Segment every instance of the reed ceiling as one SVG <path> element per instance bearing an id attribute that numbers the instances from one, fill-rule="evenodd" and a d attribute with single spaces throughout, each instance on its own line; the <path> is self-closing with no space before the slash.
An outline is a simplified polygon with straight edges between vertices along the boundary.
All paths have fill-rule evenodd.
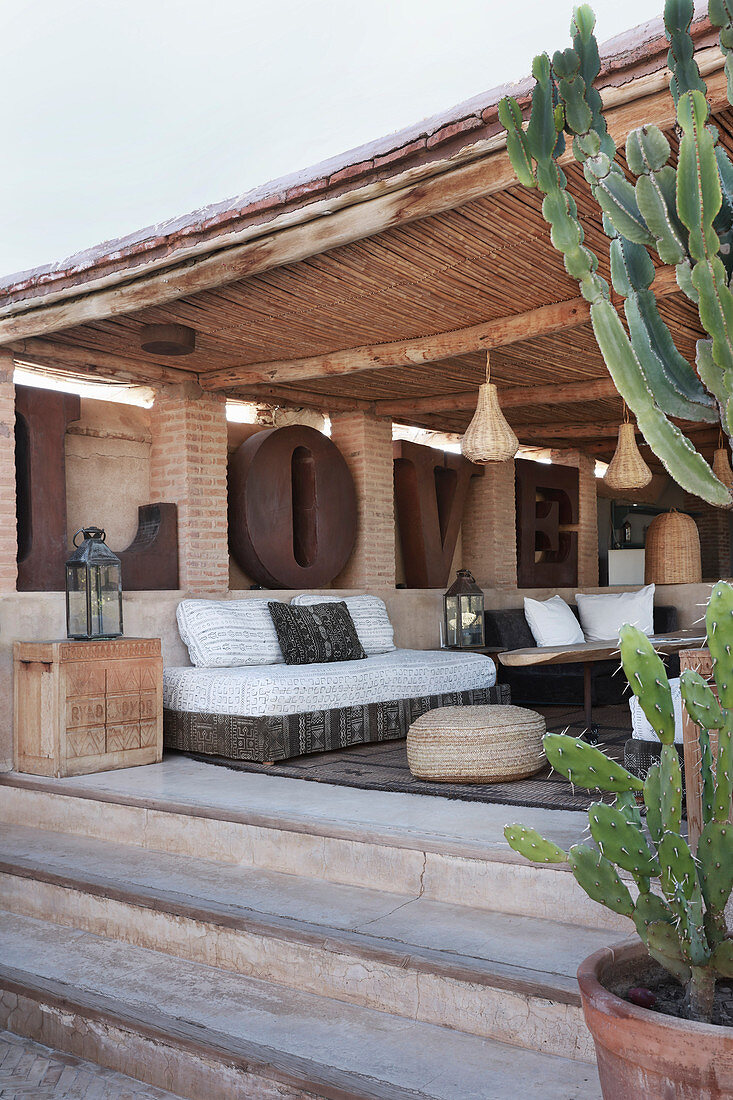
<path id="1" fill-rule="evenodd" d="M 456 208 L 324 253 L 155 308 L 66 329 L 51 336 L 53 344 L 111 353 L 143 365 L 181 367 L 205 377 L 223 369 L 240 368 L 244 375 L 253 364 L 282 363 L 358 347 L 414 339 L 493 321 L 578 297 L 578 286 L 564 271 L 561 258 L 551 247 L 538 193 L 515 186 Z M 323 397 L 324 408 L 332 397 L 359 402 L 388 402 L 464 393 L 475 388 L 483 378 L 485 355 L 479 350 L 429 363 L 309 377 L 293 387 Z M 503 389 L 608 378 L 588 321 L 553 333 L 501 346 L 492 351 L 492 379 Z M 565 442 L 609 458 L 615 443 L 607 428 L 619 422 L 620 400 L 607 396 L 584 404 L 547 402 L 507 409 L 507 416 L 521 439 L 533 444 Z M 196 352 L 182 360 L 165 360 L 139 351 L 139 336 L 142 325 L 174 322 L 192 326 L 197 332 Z M 568 166 L 569 185 L 579 207 L 589 246 L 600 256 L 601 273 L 608 278 L 608 243 L 579 165 Z M 661 300 L 660 309 L 685 357 L 694 361 L 694 344 L 701 334 L 695 308 L 678 292 Z M 463 431 L 473 413 L 468 401 L 465 408 L 440 412 L 420 411 L 400 419 L 450 431 Z M 722 141 L 733 153 L 733 109 L 715 115 Z M 597 437 L 567 435 L 567 425 L 599 425 Z M 232 384 L 227 392 L 247 394 L 248 388 Z M 546 426 L 542 438 L 532 426 Z M 713 444 L 703 435 L 706 451 Z"/>

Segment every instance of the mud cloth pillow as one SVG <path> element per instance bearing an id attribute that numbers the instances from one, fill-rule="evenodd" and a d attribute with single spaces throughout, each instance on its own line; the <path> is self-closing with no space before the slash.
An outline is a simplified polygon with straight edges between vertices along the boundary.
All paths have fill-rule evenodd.
<path id="1" fill-rule="evenodd" d="M 366 659 L 366 654 L 361 644 L 351 616 L 344 602 L 330 602 L 305 606 L 295 606 L 271 601 L 268 606 L 286 665 L 339 662 Z"/>

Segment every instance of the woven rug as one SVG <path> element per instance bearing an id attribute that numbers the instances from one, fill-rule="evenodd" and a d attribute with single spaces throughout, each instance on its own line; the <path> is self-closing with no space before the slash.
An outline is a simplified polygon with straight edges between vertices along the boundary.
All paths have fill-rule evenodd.
<path id="1" fill-rule="evenodd" d="M 572 787 L 568 781 L 547 767 L 529 779 L 499 784 L 458 784 L 425 782 L 414 778 L 408 769 L 405 739 L 395 741 L 355 746 L 343 750 L 298 757 L 271 766 L 196 754 L 187 754 L 200 761 L 233 769 L 365 789 L 439 796 L 450 799 L 553 809 L 584 810 L 601 796 Z M 609 756 L 623 764 L 623 745 L 632 732 L 628 703 L 616 706 L 595 708 L 594 717 L 599 726 L 600 745 Z M 578 736 L 585 728 L 582 708 L 554 707 L 534 708 L 545 716 L 548 730 Z"/>

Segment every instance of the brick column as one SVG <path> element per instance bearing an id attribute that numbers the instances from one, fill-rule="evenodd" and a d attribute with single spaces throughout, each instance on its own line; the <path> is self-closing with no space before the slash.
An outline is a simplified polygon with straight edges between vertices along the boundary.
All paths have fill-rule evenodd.
<path id="1" fill-rule="evenodd" d="M 0 594 L 15 593 L 17 577 L 17 534 L 15 456 L 15 391 L 13 381 L 14 363 L 10 353 L 0 348 Z"/>
<path id="2" fill-rule="evenodd" d="M 376 419 L 360 412 L 332 415 L 332 439 L 345 458 L 355 483 L 358 503 L 358 531 L 355 549 L 345 568 L 332 584 L 339 588 L 395 587 L 395 531 L 392 426 L 390 420 Z"/>
<path id="3" fill-rule="evenodd" d="M 473 573 L 478 583 L 483 587 L 512 588 L 517 586 L 517 559 L 515 493 L 515 463 L 511 461 L 486 464 L 483 476 L 472 477 L 465 509 L 462 527 L 462 565 Z"/>
<path id="4" fill-rule="evenodd" d="M 599 557 L 598 534 L 597 495 L 595 472 L 595 462 L 593 458 L 575 451 L 552 451 L 552 462 L 558 465 L 577 466 L 579 474 L 578 569 L 578 587 L 599 587 Z"/>
<path id="5" fill-rule="evenodd" d="M 151 418 L 152 436 L 151 459 L 151 500 L 177 503 L 178 508 L 179 568 L 180 588 L 192 594 L 224 594 L 228 586 L 227 500 L 227 432 L 224 397 L 205 393 L 194 383 L 163 387 L 156 396 Z"/>
<path id="6" fill-rule="evenodd" d="M 685 509 L 695 514 L 694 518 L 700 535 L 702 576 L 704 580 L 717 580 L 731 576 L 731 524 L 730 513 L 726 510 L 717 508 L 698 498 L 685 493 Z"/>

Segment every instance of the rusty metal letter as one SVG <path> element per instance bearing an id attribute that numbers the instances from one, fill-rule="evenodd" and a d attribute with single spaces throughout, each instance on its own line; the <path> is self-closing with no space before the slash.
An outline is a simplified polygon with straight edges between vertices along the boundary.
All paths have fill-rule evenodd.
<path id="1" fill-rule="evenodd" d="M 229 462 L 229 539 L 231 552 L 240 567 L 258 584 L 276 588 L 316 588 L 327 584 L 340 573 L 350 557 L 356 539 L 357 517 L 356 494 L 352 477 L 342 454 L 330 439 L 314 429 L 301 424 L 258 432 L 242 443 Z"/>
<path id="2" fill-rule="evenodd" d="M 518 584 L 520 588 L 545 587 L 554 588 L 576 586 L 578 574 L 578 550 L 579 474 L 577 468 L 555 466 L 519 459 L 515 463 L 516 477 L 516 501 Z"/>
<path id="3" fill-rule="evenodd" d="M 407 441 L 394 441 L 394 458 L 395 502 L 404 562 L 406 585 L 411 588 L 444 588 L 448 582 L 471 476 L 483 475 L 483 470 L 461 456 Z"/>
<path id="4" fill-rule="evenodd" d="M 18 574 L 17 587 L 19 591 L 63 591 L 65 587 L 65 562 L 68 555 L 66 517 L 65 437 L 67 425 L 81 416 L 80 396 L 26 386 L 16 386 L 16 477 L 18 532 Z"/>

